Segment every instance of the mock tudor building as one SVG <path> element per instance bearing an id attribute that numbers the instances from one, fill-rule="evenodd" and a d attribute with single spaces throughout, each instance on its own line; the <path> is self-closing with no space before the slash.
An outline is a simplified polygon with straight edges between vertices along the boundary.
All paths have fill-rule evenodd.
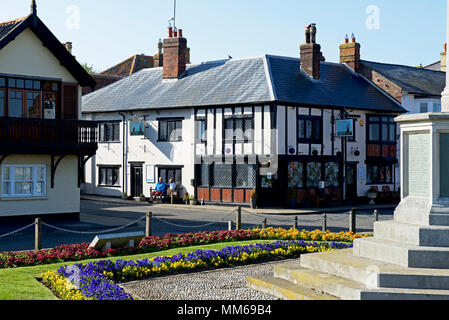
<path id="1" fill-rule="evenodd" d="M 147 198 L 161 176 L 165 182 L 172 178 L 186 192 L 207 203 L 234 204 L 249 204 L 251 191 L 256 189 L 259 205 L 285 206 L 293 199 L 298 205 L 316 205 L 321 190 L 326 189 L 334 202 L 364 197 L 369 188 L 387 186 L 393 191 L 399 188 L 397 157 L 398 130 L 393 118 L 406 111 L 400 103 L 381 90 L 356 70 L 360 58 L 355 39 L 341 46 L 342 63 L 325 62 L 320 47 L 316 42 L 316 25 L 310 25 L 306 30 L 306 43 L 300 47 L 300 58 L 269 55 L 248 58 L 213 61 L 186 65 L 187 40 L 182 36 L 182 30 L 175 32 L 169 27 L 169 36 L 163 42 L 163 66 L 142 70 L 104 88 L 83 97 L 83 118 L 100 122 L 100 140 L 98 154 L 91 159 L 86 167 L 86 183 L 83 188 L 84 193 L 118 197 L 123 193 L 135 197 L 145 194 Z M 340 128 L 341 123 L 349 127 Z"/>
<path id="2" fill-rule="evenodd" d="M 64 46 L 52 33 L 38 17 L 36 4 L 33 0 L 31 14 L 26 17 L 6 22 L 0 23 L 0 218 L 16 216 L 39 216 L 80 214 L 80 185 L 82 181 L 83 165 L 88 158 L 94 155 L 97 148 L 97 123 L 81 120 L 81 86 L 95 87 L 95 82 Z"/>

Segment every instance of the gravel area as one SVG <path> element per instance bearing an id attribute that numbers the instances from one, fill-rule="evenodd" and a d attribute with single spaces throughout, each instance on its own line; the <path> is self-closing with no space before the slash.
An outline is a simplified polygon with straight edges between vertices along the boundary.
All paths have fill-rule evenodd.
<path id="1" fill-rule="evenodd" d="M 275 265 L 291 262 L 292 260 L 281 261 L 245 266 L 235 267 L 209 271 L 169 276 L 122 284 L 122 287 L 136 299 L 145 300 L 280 300 L 273 296 L 261 293 L 247 287 L 247 277 L 261 276 L 273 274 Z"/>

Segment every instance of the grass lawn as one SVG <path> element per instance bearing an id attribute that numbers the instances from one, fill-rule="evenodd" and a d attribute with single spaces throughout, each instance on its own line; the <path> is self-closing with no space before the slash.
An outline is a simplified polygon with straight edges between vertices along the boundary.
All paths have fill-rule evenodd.
<path id="1" fill-rule="evenodd" d="M 0 269 L 0 300 L 57 300 L 53 293 L 36 280 L 43 272 L 56 270 L 62 265 L 67 265 L 90 262 L 96 260 L 83 260 L 85 261 L 70 262 L 10 269 Z M 273 240 L 253 240 L 255 241 L 234 242 L 220 243 L 208 245 L 173 249 L 169 250 L 145 254 L 117 257 L 105 258 L 114 261 L 121 259 L 124 260 L 139 260 L 147 258 L 150 259 L 160 256 L 170 256 L 181 253 L 188 253 L 200 250 L 218 250 L 230 246 L 247 245 L 257 243 L 265 243 L 276 242 Z M 105 259 L 96 259 L 100 261 Z"/>

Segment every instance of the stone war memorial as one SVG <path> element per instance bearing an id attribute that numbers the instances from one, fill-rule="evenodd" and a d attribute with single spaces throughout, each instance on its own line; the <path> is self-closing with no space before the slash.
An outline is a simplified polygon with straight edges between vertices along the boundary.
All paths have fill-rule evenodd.
<path id="1" fill-rule="evenodd" d="M 303 255 L 299 262 L 276 267 L 274 278 L 247 279 L 251 286 L 257 288 L 265 281 L 265 287 L 272 289 L 277 286 L 278 296 L 283 291 L 278 288 L 290 286 L 290 296 L 284 295 L 286 299 L 328 299 L 337 298 L 347 300 L 449 300 L 449 82 L 446 74 L 446 88 L 443 94 L 442 113 L 409 114 L 397 117 L 395 121 L 401 125 L 401 202 L 395 211 L 394 220 L 374 223 L 374 237 L 354 240 L 354 248 L 340 251 Z M 291 297 L 293 291 L 298 295 Z M 271 281 L 271 286 L 266 284 Z"/>

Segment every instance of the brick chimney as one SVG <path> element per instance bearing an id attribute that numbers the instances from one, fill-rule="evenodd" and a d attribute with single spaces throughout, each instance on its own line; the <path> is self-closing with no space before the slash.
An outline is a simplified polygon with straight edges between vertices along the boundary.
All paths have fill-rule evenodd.
<path id="1" fill-rule="evenodd" d="M 305 44 L 300 45 L 300 58 L 301 70 L 306 73 L 314 79 L 320 79 L 320 64 L 323 59 L 321 51 L 321 46 L 318 44 L 316 44 L 316 24 L 311 24 L 305 27 Z"/>
<path id="2" fill-rule="evenodd" d="M 357 43 L 353 33 L 351 37 L 351 43 L 347 35 L 346 36 L 344 44 L 340 45 L 340 63 L 345 64 L 355 71 L 355 72 L 360 73 L 361 71 L 361 60 L 360 49 L 361 47 L 359 43 Z"/>
<path id="3" fill-rule="evenodd" d="M 179 32 L 176 28 L 173 29 L 170 25 L 168 38 L 163 40 L 163 79 L 177 79 L 185 72 L 187 63 L 186 59 L 187 55 L 187 39 L 183 37 L 182 31 L 180 28 Z"/>

